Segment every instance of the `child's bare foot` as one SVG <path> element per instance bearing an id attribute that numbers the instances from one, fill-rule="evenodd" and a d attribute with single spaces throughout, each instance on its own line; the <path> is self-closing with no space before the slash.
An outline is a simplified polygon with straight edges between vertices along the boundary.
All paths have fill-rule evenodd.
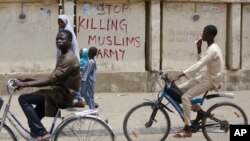
<path id="1" fill-rule="evenodd" d="M 86 103 L 86 102 L 82 100 L 78 100 L 78 101 L 74 103 L 73 107 L 81 107 L 81 108 L 85 107 Z"/>

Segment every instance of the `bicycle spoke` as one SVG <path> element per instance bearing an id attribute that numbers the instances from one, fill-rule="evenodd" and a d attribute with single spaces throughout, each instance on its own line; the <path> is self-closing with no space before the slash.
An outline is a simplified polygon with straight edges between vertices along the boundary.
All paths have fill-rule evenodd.
<path id="1" fill-rule="evenodd" d="M 17 141 L 17 140 L 14 134 L 10 128 L 6 125 L 3 125 L 3 126 L 0 133 L 0 139 L 4 141 Z"/>
<path id="2" fill-rule="evenodd" d="M 157 109 L 157 113 L 153 114 L 152 114 L 154 109 L 152 108 L 153 104 L 154 103 L 143 103 L 143 104 L 136 106 L 130 111 L 129 111 L 124 120 L 123 126 L 123 130 L 126 137 L 129 141 L 153 141 L 151 140 L 158 141 L 165 140 L 169 132 L 170 128 L 170 120 L 166 112 L 162 109 Z"/>
<path id="3" fill-rule="evenodd" d="M 203 128 L 204 126 L 203 133 L 207 140 L 211 141 L 218 140 L 229 140 L 230 129 L 230 125 L 234 125 L 234 124 L 238 125 L 247 124 L 247 118 L 244 112 L 241 108 L 234 104 L 229 102 L 222 102 L 215 104 L 215 105 L 208 109 L 208 113 L 212 116 L 207 117 L 203 122 Z"/>
<path id="4" fill-rule="evenodd" d="M 113 141 L 113 136 L 110 130 L 104 122 L 94 117 L 81 117 L 79 118 L 75 118 L 64 123 L 65 125 L 60 128 L 55 136 L 55 140 L 58 141 L 62 141 L 60 140 L 67 141 L 82 141 L 80 140 L 89 141 Z"/>

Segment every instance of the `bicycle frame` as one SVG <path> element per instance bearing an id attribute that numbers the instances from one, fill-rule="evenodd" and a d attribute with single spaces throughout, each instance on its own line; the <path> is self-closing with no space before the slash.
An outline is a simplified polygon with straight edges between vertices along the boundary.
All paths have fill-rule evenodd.
<path id="1" fill-rule="evenodd" d="M 0 120 L 1 123 L 0 128 L 0 132 L 2 129 L 4 123 L 5 125 L 6 119 L 7 118 L 14 127 L 20 134 L 21 136 L 27 140 L 31 140 L 32 138 L 30 134 L 29 130 L 28 130 L 25 128 L 24 127 L 18 120 L 14 115 L 14 114 L 11 113 L 10 109 L 10 105 L 13 95 L 14 91 L 13 91 L 9 93 L 10 95 L 8 101 L 4 110 L 2 118 Z"/>
<path id="2" fill-rule="evenodd" d="M 34 138 L 31 136 L 31 132 L 23 126 L 10 110 L 10 105 L 12 98 L 14 94 L 15 88 L 10 84 L 9 83 L 11 83 L 9 80 L 8 84 L 7 88 L 9 93 L 9 98 L 4 110 L 2 118 L 0 120 L 1 124 L 0 125 L 0 132 L 1 132 L 3 125 L 3 123 L 4 125 L 6 121 L 6 117 L 8 119 L 15 129 L 19 132 L 21 136 L 27 140 L 31 140 Z M 59 109 L 52 123 L 52 125 L 50 129 L 50 133 L 52 133 L 54 129 L 55 124 L 58 117 L 60 117 L 60 109 Z"/>
<path id="3" fill-rule="evenodd" d="M 66 122 L 73 119 L 77 119 L 83 117 L 89 117 L 94 118 L 103 124 L 105 124 L 110 132 L 111 137 L 115 137 L 114 133 L 111 127 L 107 124 L 101 118 L 97 117 L 99 110 L 100 109 L 92 109 L 83 111 L 79 111 L 70 112 L 71 113 L 64 116 L 61 116 L 61 111 L 63 110 L 59 108 L 52 122 L 49 132 L 52 136 L 52 140 L 54 139 L 56 134 L 59 133 L 58 130 L 59 129 L 64 126 Z M 6 119 L 9 120 L 9 121 L 20 134 L 24 139 L 34 141 L 32 140 L 36 140 L 32 137 L 30 130 L 27 130 L 10 111 L 10 104 L 16 88 L 15 87 L 15 81 L 16 80 L 12 79 L 8 81 L 7 89 L 9 93 L 9 98 L 4 110 L 2 117 L 1 119 L 0 117 L 0 133 L 3 127 L 3 126 L 7 126 Z M 58 118 L 62 119 L 61 120 L 61 121 L 56 127 L 56 123 Z M 11 130 L 9 131 L 13 133 L 12 129 L 8 129 Z M 2 98 L 0 102 L 2 102 L 3 104 L 3 102 Z M 76 110 L 76 109 L 72 108 L 71 110 L 72 111 L 72 109 Z M 66 108 L 69 109 L 71 108 Z"/>
<path id="4" fill-rule="evenodd" d="M 181 108 L 181 103 L 178 103 L 171 98 L 168 93 L 169 92 L 164 91 L 162 95 L 163 97 L 167 99 L 176 110 L 183 121 L 184 121 L 184 112 L 182 106 Z"/>
<path id="5" fill-rule="evenodd" d="M 161 141 L 166 140 L 171 130 L 171 126 L 173 118 L 169 114 L 170 112 L 174 113 L 178 112 L 180 117 L 184 122 L 184 115 L 185 111 L 182 104 L 182 99 L 183 93 L 174 82 L 168 78 L 167 74 L 165 74 L 161 71 L 152 71 L 153 73 L 157 73 L 157 78 L 160 77 L 165 83 L 160 83 L 161 90 L 155 98 L 154 94 L 152 95 L 154 99 L 152 100 L 144 99 L 147 101 L 136 105 L 127 112 L 123 121 L 123 131 L 126 139 L 131 141 L 154 140 Z M 208 95 L 209 90 L 202 94 L 201 93 L 201 97 L 196 97 L 190 100 L 191 110 L 197 114 L 194 120 L 190 120 L 190 129 L 192 133 L 200 132 L 200 130 L 208 141 L 213 140 L 217 140 L 219 136 L 219 140 L 229 139 L 229 135 L 230 125 L 234 124 L 247 125 L 248 123 L 247 117 L 245 113 L 241 107 L 234 103 L 230 101 L 222 101 L 214 103 L 207 102 L 207 110 L 203 110 L 202 105 L 205 104 L 205 100 L 213 98 L 223 97 L 228 98 L 233 98 L 233 94 L 225 92 L 215 92 L 215 94 L 209 93 Z"/>

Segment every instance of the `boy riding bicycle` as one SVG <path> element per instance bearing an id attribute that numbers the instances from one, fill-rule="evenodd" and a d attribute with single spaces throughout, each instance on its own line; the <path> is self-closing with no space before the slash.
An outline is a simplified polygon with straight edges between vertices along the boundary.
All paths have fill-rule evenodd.
<path id="1" fill-rule="evenodd" d="M 211 89 L 217 89 L 220 87 L 223 75 L 224 67 L 224 63 L 222 54 L 221 50 L 218 45 L 214 43 L 214 39 L 217 34 L 217 28 L 213 25 L 208 25 L 204 28 L 203 32 L 202 37 L 201 39 L 197 41 L 196 46 L 197 44 L 197 52 L 199 60 L 199 61 L 190 67 L 179 74 L 174 80 L 178 80 L 180 77 L 185 76 L 190 79 L 179 86 L 179 88 L 183 93 L 182 97 L 181 98 L 183 106 L 185 127 L 180 131 L 175 134 L 174 137 L 180 138 L 191 137 L 192 134 L 191 127 L 190 119 L 191 115 L 191 99 Z M 207 42 L 207 49 L 205 53 L 201 56 L 201 50 L 202 40 Z M 197 72 L 201 70 L 205 65 L 208 69 L 199 75 L 195 77 L 194 76 Z"/>
<path id="2" fill-rule="evenodd" d="M 28 120 L 28 123 L 33 137 L 36 138 L 36 141 L 44 141 L 50 139 L 50 135 L 46 130 L 41 121 L 44 116 L 54 117 L 59 107 L 60 108 L 65 108 L 73 105 L 73 100 L 76 93 L 79 90 L 81 77 L 80 74 L 80 65 L 78 60 L 71 50 L 70 51 L 71 46 L 72 36 L 71 32 L 67 30 L 60 30 L 57 35 L 56 40 L 56 44 L 58 49 L 60 49 L 62 54 L 59 58 L 55 68 L 53 72 L 47 77 L 41 78 L 19 78 L 16 84 L 18 88 L 27 87 L 37 87 L 52 86 L 49 88 L 41 89 L 35 92 L 30 93 L 21 95 L 18 100 Z M 34 109 L 32 105 L 35 105 Z"/>

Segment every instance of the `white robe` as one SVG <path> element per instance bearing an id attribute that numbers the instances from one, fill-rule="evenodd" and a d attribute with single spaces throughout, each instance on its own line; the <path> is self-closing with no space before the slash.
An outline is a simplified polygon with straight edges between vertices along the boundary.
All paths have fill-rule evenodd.
<path id="1" fill-rule="evenodd" d="M 66 25 L 64 29 L 67 30 L 69 30 L 72 34 L 72 40 L 71 49 L 79 61 L 80 63 L 79 49 L 77 39 L 74 31 L 68 18 L 66 15 L 59 15 L 58 19 L 62 19 L 64 21 L 65 25 Z M 61 52 L 58 48 L 57 51 L 57 61 L 59 57 L 61 54 Z"/>

